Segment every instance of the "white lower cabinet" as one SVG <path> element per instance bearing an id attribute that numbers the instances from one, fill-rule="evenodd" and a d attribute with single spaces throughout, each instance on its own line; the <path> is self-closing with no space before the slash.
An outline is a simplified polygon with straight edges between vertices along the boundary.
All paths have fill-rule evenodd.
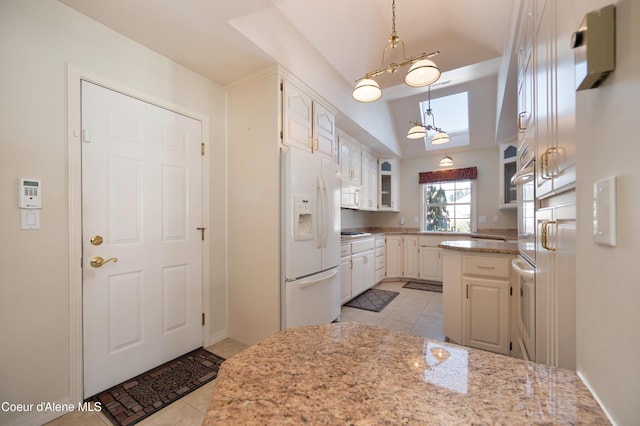
<path id="1" fill-rule="evenodd" d="M 419 278 L 419 261 L 418 236 L 404 236 L 403 255 L 403 272 L 402 276 L 406 278 Z"/>
<path id="2" fill-rule="evenodd" d="M 441 256 L 441 249 L 437 247 L 421 246 L 419 248 L 419 258 L 418 262 L 419 266 L 419 270 L 418 274 L 420 279 L 434 281 L 442 281 Z"/>
<path id="3" fill-rule="evenodd" d="M 509 355 L 511 350 L 511 329 L 510 310 L 511 300 L 510 263 L 514 256 L 509 254 L 485 254 L 480 252 L 471 254 L 455 250 L 445 249 L 443 253 L 443 325 L 445 336 L 451 341 L 468 346 Z"/>
<path id="4" fill-rule="evenodd" d="M 375 285 L 376 258 L 374 248 L 374 238 L 370 238 L 341 244 L 341 261 L 340 265 L 341 283 L 341 303 L 345 303 L 364 291 Z"/>
<path id="5" fill-rule="evenodd" d="M 385 237 L 375 237 L 375 264 L 374 281 L 374 285 L 380 282 L 385 278 L 386 268 L 386 260 L 385 241 Z"/>
<path id="6" fill-rule="evenodd" d="M 341 252 L 343 255 L 340 262 L 340 273 L 341 291 L 340 295 L 341 299 L 341 304 L 345 303 L 351 299 L 352 289 L 352 272 L 350 244 L 343 244 L 341 247 Z"/>
<path id="7" fill-rule="evenodd" d="M 351 278 L 352 286 L 352 297 L 356 296 L 374 285 L 374 249 L 370 249 L 360 253 L 352 255 L 352 274 Z"/>
<path id="8" fill-rule="evenodd" d="M 509 294 L 510 284 L 508 280 L 501 280 L 463 276 L 463 285 L 466 291 L 463 314 L 463 345 L 487 350 L 504 354 L 509 354 L 509 324 Z"/>
<path id="9" fill-rule="evenodd" d="M 386 278 L 402 278 L 441 282 L 443 280 L 442 267 L 442 250 L 437 246 L 443 241 L 464 239 L 468 237 L 464 236 L 450 235 L 417 235 L 408 234 L 404 235 L 388 235 L 386 238 Z"/>
<path id="10" fill-rule="evenodd" d="M 398 278 L 403 276 L 403 238 L 401 235 L 390 235 L 386 237 L 385 251 L 386 275 L 387 278 Z"/>

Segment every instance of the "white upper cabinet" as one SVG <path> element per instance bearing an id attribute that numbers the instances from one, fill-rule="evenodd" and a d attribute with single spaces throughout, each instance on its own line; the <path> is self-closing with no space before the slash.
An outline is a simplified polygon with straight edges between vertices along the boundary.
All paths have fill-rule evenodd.
<path id="1" fill-rule="evenodd" d="M 378 206 L 378 210 L 393 211 L 399 211 L 399 171 L 397 159 L 379 159 L 379 184 L 378 189 L 379 193 Z"/>
<path id="2" fill-rule="evenodd" d="M 314 101 L 313 106 L 313 113 L 314 123 L 312 140 L 313 138 L 313 150 L 325 156 L 337 161 L 337 142 L 335 122 L 335 115 L 328 109 L 319 103 Z"/>
<path id="3" fill-rule="evenodd" d="M 570 2 L 554 0 L 545 2 L 545 6 L 538 9 L 538 27 L 535 36 L 536 44 L 535 93 L 537 140 L 536 198 L 543 198 L 570 189 L 575 185 L 576 171 L 575 98 L 575 77 L 574 54 L 566 40 L 570 40 L 575 28 L 570 20 L 560 18 L 564 16 L 570 16 L 573 7 Z"/>
<path id="4" fill-rule="evenodd" d="M 517 193 L 517 189 L 515 185 L 510 182 L 517 169 L 516 161 L 517 159 L 517 151 L 516 144 L 501 144 L 499 148 L 499 192 L 499 209 L 516 208 L 517 206 L 516 197 Z"/>
<path id="5" fill-rule="evenodd" d="M 354 185 L 361 185 L 362 179 L 362 150 L 355 140 L 343 133 L 340 133 L 338 137 L 340 148 L 340 161 L 342 181 Z"/>
<path id="6" fill-rule="evenodd" d="M 361 166 L 362 170 L 361 177 L 362 182 L 360 196 L 361 194 L 360 210 L 366 210 L 373 211 L 377 210 L 377 190 L 378 186 L 377 173 L 378 167 L 377 162 L 377 158 L 370 153 L 362 150 L 362 162 Z"/>
<path id="7" fill-rule="evenodd" d="M 335 115 L 331 110 L 324 106 L 305 91 L 290 81 L 282 79 L 283 129 L 282 140 L 285 145 L 293 146 L 328 157 L 337 162 L 338 154 L 335 121 Z"/>

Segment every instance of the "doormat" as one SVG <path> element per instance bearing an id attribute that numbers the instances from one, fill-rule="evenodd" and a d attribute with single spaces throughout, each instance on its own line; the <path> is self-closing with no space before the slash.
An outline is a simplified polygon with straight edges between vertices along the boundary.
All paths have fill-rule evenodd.
<path id="1" fill-rule="evenodd" d="M 399 293 L 397 292 L 378 289 L 369 289 L 364 292 L 352 300 L 343 305 L 346 306 L 370 311 L 379 312 L 383 310 Z"/>
<path id="2" fill-rule="evenodd" d="M 402 288 L 406 288 L 426 291 L 437 292 L 442 293 L 443 289 L 442 282 L 432 281 L 424 282 L 408 281 Z"/>
<path id="3" fill-rule="evenodd" d="M 135 424 L 216 378 L 220 366 L 224 359 L 202 348 L 200 348 L 150 370 L 87 399 L 86 402 L 100 402 L 103 414 L 115 425 L 126 426 Z"/>

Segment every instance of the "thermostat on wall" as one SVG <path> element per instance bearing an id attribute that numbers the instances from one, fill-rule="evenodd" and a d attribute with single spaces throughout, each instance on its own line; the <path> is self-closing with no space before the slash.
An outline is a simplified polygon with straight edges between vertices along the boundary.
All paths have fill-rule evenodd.
<path id="1" fill-rule="evenodd" d="M 24 178 L 20 178 L 18 188 L 18 207 L 22 209 L 38 209 L 42 207 L 42 195 L 41 180 L 37 179 Z"/>

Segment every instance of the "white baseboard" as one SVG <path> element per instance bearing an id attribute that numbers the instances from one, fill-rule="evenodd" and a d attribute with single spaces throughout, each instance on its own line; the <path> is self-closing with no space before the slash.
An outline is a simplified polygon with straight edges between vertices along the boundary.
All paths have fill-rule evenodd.
<path id="1" fill-rule="evenodd" d="M 209 339 L 210 345 L 214 344 L 223 340 L 227 338 L 228 337 L 228 333 L 226 329 L 210 334 Z"/>
<path id="2" fill-rule="evenodd" d="M 577 371 L 578 376 L 590 392 L 605 414 L 613 426 L 617 426 L 620 424 L 614 420 L 614 418 L 608 410 L 586 378 L 581 371 Z"/>

